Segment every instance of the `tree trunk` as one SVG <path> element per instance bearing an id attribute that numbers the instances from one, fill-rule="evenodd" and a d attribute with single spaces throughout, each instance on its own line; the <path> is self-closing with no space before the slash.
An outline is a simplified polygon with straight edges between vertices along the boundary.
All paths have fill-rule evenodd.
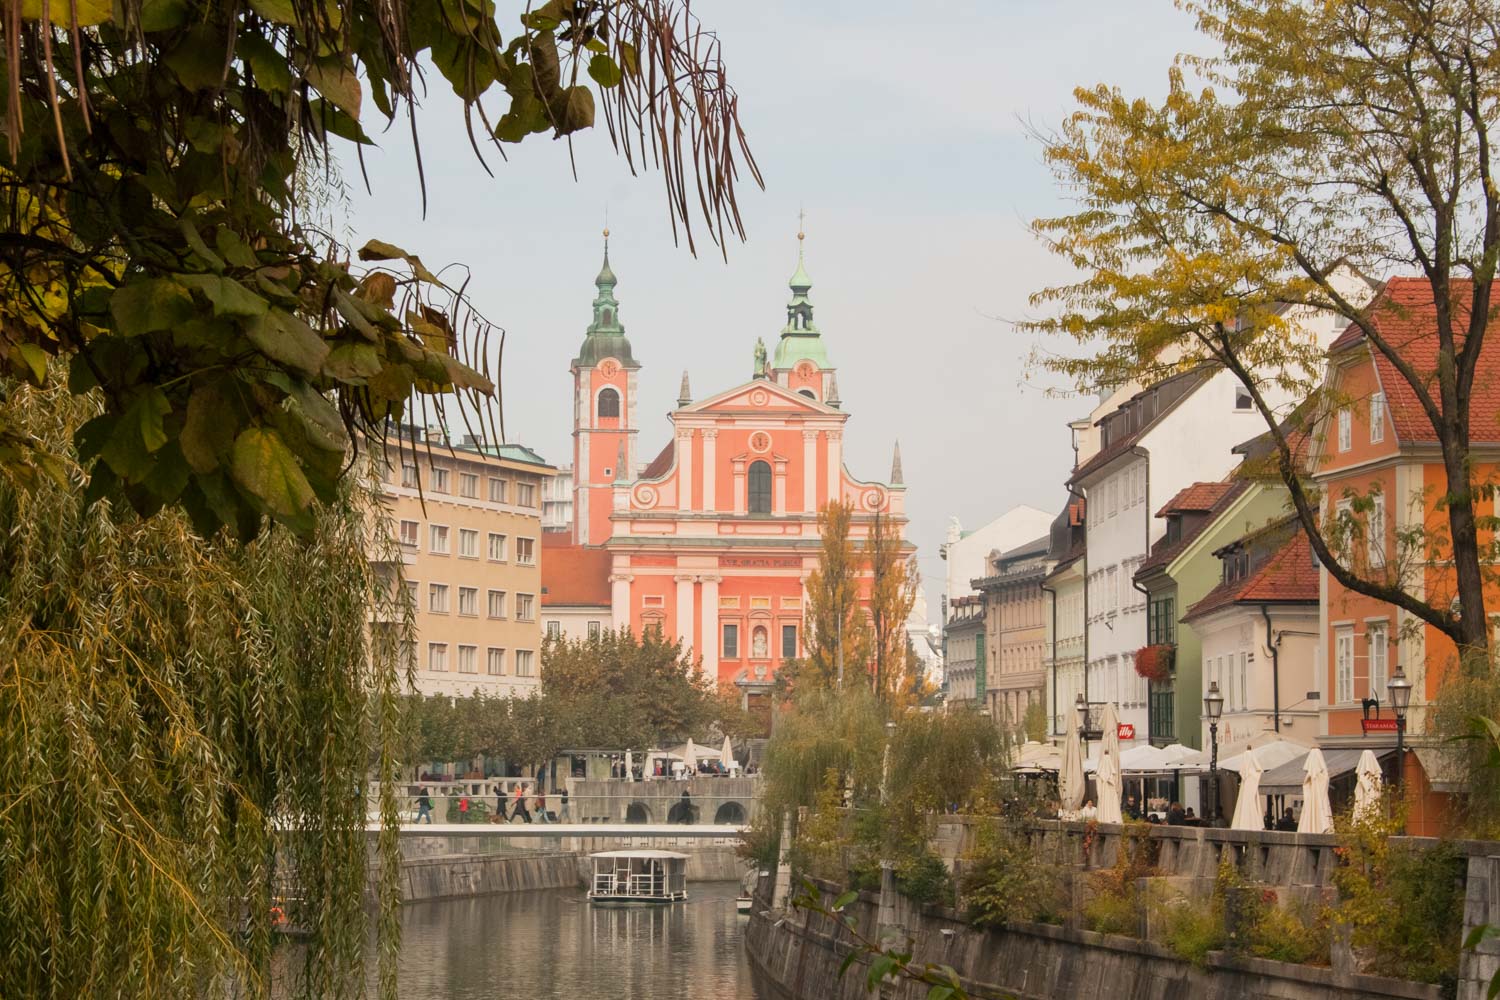
<path id="1" fill-rule="evenodd" d="M 1466 673 L 1477 674 L 1486 669 L 1489 661 L 1489 635 L 1481 565 L 1467 448 L 1463 445 L 1468 435 L 1446 434 L 1443 444 L 1444 467 L 1448 484 L 1448 515 L 1451 551 L 1454 565 L 1460 609 L 1457 641 L 1460 660 Z"/>

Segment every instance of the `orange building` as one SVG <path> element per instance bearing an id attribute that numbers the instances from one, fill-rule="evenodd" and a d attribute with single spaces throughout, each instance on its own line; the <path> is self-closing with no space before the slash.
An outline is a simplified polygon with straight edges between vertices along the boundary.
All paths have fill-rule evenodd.
<path id="1" fill-rule="evenodd" d="M 668 444 L 638 475 L 634 473 L 637 426 L 636 373 L 639 369 L 621 324 L 606 250 L 605 265 L 596 282 L 595 319 L 571 368 L 574 380 L 575 472 L 574 545 L 604 547 L 609 553 L 610 623 L 639 632 L 654 628 L 682 640 L 708 673 L 759 698 L 783 662 L 803 655 L 807 580 L 819 561 L 818 510 L 833 499 L 853 504 L 857 512 L 851 534 L 858 547 L 878 516 L 906 522 L 898 458 L 890 484 L 857 480 L 843 466 L 844 431 L 849 415 L 841 409 L 835 376 L 808 297 L 811 284 L 800 259 L 790 283 L 793 298 L 773 357 L 757 342 L 752 379 L 694 403 L 685 372 Z M 566 557 L 542 563 L 546 590 L 579 590 L 577 583 L 554 580 L 548 565 L 578 570 L 587 563 Z"/>
<path id="2" fill-rule="evenodd" d="M 1353 324 L 1330 346 L 1328 384 L 1338 407 L 1325 417 L 1310 456 L 1313 479 L 1323 490 L 1326 521 L 1344 518 L 1356 527 L 1345 557 L 1362 576 L 1387 574 L 1427 601 L 1441 605 L 1455 601 L 1456 586 L 1450 563 L 1399 550 L 1397 540 L 1420 526 L 1439 549 L 1447 535 L 1447 517 L 1439 501 L 1448 492 L 1436 432 L 1409 384 Z M 1412 807 L 1409 824 L 1413 833 L 1434 834 L 1441 828 L 1445 798 L 1436 746 L 1425 738 L 1427 708 L 1458 658 L 1454 644 L 1436 629 L 1394 606 L 1347 590 L 1322 569 L 1323 699 L 1320 746 L 1370 748 L 1387 757 L 1392 772 L 1395 742 L 1387 683 L 1399 664 L 1414 687 L 1406 728 L 1414 753 L 1407 755 L 1402 772 Z M 1370 308 L 1382 337 L 1398 347 L 1402 358 L 1436 387 L 1437 338 L 1432 290 L 1426 279 L 1391 278 Z M 1500 347 L 1486 343 L 1471 407 L 1473 477 L 1477 483 L 1493 482 L 1500 451 Z M 1486 593 L 1488 607 L 1500 608 L 1500 587 Z"/>

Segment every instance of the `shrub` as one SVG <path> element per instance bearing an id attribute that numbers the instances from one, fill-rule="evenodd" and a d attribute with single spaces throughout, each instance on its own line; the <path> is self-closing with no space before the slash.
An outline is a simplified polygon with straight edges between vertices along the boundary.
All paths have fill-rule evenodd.
<path id="1" fill-rule="evenodd" d="M 1140 935 L 1140 912 L 1137 905 L 1135 892 L 1120 895 L 1107 891 L 1097 891 L 1082 907 L 1082 915 L 1086 928 L 1101 933 L 1136 937 Z"/>
<path id="2" fill-rule="evenodd" d="M 1162 942 L 1176 955 L 1201 967 L 1205 964 L 1208 953 L 1224 948 L 1226 940 L 1222 906 L 1215 900 L 1195 901 L 1180 899 L 1162 908 L 1163 922 Z"/>
<path id="3" fill-rule="evenodd" d="M 902 893 L 915 902 L 926 905 L 942 902 L 951 902 L 953 895 L 953 882 L 951 874 L 941 857 L 924 846 L 897 862 L 895 872 L 898 887 Z"/>
<path id="4" fill-rule="evenodd" d="M 961 889 L 969 920 L 978 927 L 995 927 L 1014 920 L 1061 924 L 1067 909 L 1066 883 L 1062 868 L 1040 858 L 1029 843 L 1007 822 L 997 821 L 980 828 L 974 850 L 967 859 Z"/>
<path id="5" fill-rule="evenodd" d="M 765 809 L 754 823 L 743 832 L 742 839 L 736 850 L 737 856 L 760 870 L 774 868 L 779 862 L 780 820 Z"/>

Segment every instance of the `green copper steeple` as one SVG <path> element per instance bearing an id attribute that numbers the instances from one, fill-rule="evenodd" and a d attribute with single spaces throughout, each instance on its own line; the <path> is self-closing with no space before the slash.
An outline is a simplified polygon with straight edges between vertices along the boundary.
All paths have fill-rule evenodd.
<path id="1" fill-rule="evenodd" d="M 608 229 L 604 231 L 605 240 L 603 265 L 595 281 L 597 292 L 593 304 L 593 320 L 588 327 L 585 339 L 573 364 L 582 367 L 590 367 L 607 357 L 615 357 L 625 367 L 639 367 L 633 357 L 631 347 L 619 318 L 619 305 L 614 295 L 617 279 L 610 265 L 608 255 Z"/>
<path id="2" fill-rule="evenodd" d="M 792 296 L 787 306 L 787 322 L 780 334 L 772 365 L 776 369 L 789 369 L 802 360 L 808 360 L 823 370 L 831 367 L 821 336 L 813 320 L 813 308 L 808 295 L 813 284 L 805 269 L 802 245 L 805 234 L 798 232 L 799 243 L 797 267 L 789 282 Z"/>

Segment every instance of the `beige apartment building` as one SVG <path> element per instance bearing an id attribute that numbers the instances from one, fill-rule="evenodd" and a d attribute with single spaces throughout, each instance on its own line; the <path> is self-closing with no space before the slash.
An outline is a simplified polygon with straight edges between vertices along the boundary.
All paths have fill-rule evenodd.
<path id="1" fill-rule="evenodd" d="M 541 506 L 544 482 L 557 471 L 528 448 L 513 444 L 479 446 L 467 439 L 449 446 L 435 439 L 397 452 L 393 441 L 384 477 L 384 497 L 397 541 L 407 593 L 415 608 L 416 640 L 406 655 L 413 664 L 418 690 L 425 694 L 469 695 L 478 690 L 493 696 L 526 695 L 536 688 L 540 670 L 541 628 Z"/>
<path id="2" fill-rule="evenodd" d="M 1045 594 L 1040 587 L 1054 564 L 1049 554 L 1051 535 L 1044 535 L 1018 547 L 989 557 L 992 575 L 971 581 L 971 585 L 982 594 L 985 622 L 984 639 L 991 668 L 987 673 L 986 701 L 998 723 L 1019 729 L 1032 705 L 1043 706 L 1046 682 L 1045 670 L 1047 627 Z"/>

